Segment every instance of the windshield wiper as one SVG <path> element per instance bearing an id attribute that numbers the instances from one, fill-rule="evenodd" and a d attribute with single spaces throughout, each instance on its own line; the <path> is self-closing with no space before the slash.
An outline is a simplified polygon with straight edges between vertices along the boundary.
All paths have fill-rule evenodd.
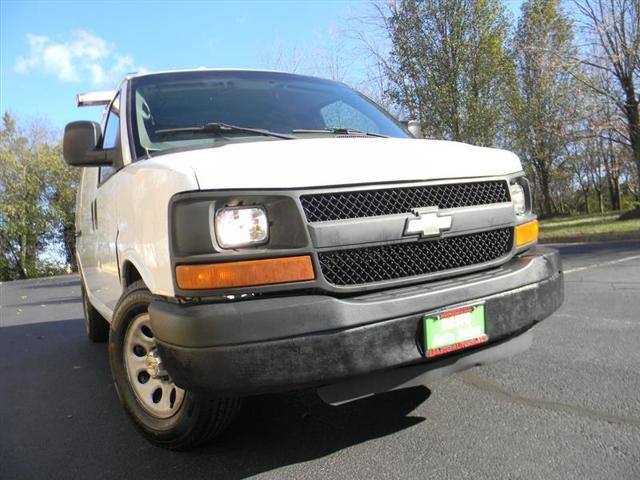
<path id="1" fill-rule="evenodd" d="M 329 128 L 325 129 L 295 129 L 291 132 L 295 134 L 298 133 L 311 133 L 309 134 L 318 133 L 325 133 L 341 135 L 361 135 L 375 137 L 388 138 L 388 136 L 386 135 L 375 133 L 349 128 Z"/>
<path id="2" fill-rule="evenodd" d="M 296 137 L 290 135 L 278 133 L 267 130 L 233 125 L 222 123 L 213 122 L 204 125 L 173 128 L 156 130 L 155 133 L 159 135 L 164 135 L 180 133 L 199 133 L 219 135 L 223 136 L 226 133 L 251 133 L 283 139 L 295 139 Z"/>

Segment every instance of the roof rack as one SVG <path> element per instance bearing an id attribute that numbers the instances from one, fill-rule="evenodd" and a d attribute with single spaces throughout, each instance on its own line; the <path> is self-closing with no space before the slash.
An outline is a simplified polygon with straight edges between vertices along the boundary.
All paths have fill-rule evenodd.
<path id="1" fill-rule="evenodd" d="M 108 105 L 112 101 L 115 96 L 117 92 L 115 91 L 100 91 L 96 92 L 91 92 L 78 94 L 76 97 L 77 105 L 78 107 L 93 106 Z"/>

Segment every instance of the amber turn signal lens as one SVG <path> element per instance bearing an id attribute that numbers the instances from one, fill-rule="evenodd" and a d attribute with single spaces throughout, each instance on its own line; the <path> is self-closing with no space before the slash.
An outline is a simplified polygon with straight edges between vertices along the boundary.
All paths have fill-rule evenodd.
<path id="1" fill-rule="evenodd" d="M 176 267 L 177 284 L 181 289 L 188 290 L 213 289 L 263 285 L 313 280 L 315 277 L 310 256 L 299 256 L 249 261 L 243 261 L 201 265 L 180 265 Z"/>
<path id="2" fill-rule="evenodd" d="M 536 220 L 520 225 L 516 226 L 515 229 L 516 247 L 520 247 L 536 241 L 538 238 L 539 225 L 537 220 Z"/>

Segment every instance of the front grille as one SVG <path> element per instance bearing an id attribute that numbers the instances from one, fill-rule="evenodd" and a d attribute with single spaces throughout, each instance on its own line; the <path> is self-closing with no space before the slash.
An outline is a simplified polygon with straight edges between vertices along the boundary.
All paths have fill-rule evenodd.
<path id="1" fill-rule="evenodd" d="M 511 251 L 513 242 L 513 228 L 503 228 L 479 233 L 443 238 L 437 240 L 323 252 L 318 254 L 323 275 L 329 283 L 340 286 L 364 284 L 427 274 L 486 263 L 504 256 Z"/>
<path id="2" fill-rule="evenodd" d="M 416 208 L 436 206 L 442 209 L 490 204 L 510 201 L 506 180 L 465 183 L 403 187 L 383 189 L 303 195 L 300 198 L 307 220 L 313 222 L 347 219 L 394 214 L 409 213 Z"/>

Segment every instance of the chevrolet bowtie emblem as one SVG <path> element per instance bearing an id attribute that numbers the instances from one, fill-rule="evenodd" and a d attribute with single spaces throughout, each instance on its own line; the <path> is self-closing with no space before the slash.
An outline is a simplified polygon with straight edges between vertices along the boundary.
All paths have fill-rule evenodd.
<path id="1" fill-rule="evenodd" d="M 405 225 L 404 235 L 419 235 L 423 237 L 436 236 L 441 234 L 442 232 L 450 229 L 452 224 L 452 216 L 440 216 L 438 207 L 426 207 L 428 208 L 414 209 L 412 211 L 413 217 L 408 218 Z"/>

